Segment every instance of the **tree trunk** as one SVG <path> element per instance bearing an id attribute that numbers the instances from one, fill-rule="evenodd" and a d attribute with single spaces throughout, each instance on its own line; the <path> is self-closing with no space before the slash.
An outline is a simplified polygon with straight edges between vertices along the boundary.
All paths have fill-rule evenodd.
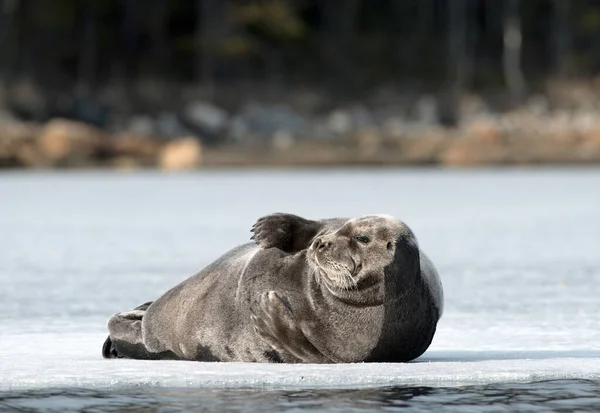
<path id="1" fill-rule="evenodd" d="M 561 77 L 568 76 L 570 67 L 570 42 L 569 21 L 570 5 L 568 1 L 560 0 L 553 0 L 554 14 L 554 19 L 555 23 L 552 35 L 555 44 L 554 53 L 555 74 Z"/>
<path id="2" fill-rule="evenodd" d="M 80 51 L 77 64 L 77 79 L 76 94 L 81 95 L 87 95 L 93 90 L 96 75 L 97 57 L 97 13 L 94 2 L 88 0 L 83 4 L 82 27 L 82 34 L 80 42 Z"/>
<path id="3" fill-rule="evenodd" d="M 11 70 L 14 63 L 14 53 L 17 49 L 15 44 L 11 44 L 10 40 L 13 33 L 13 25 L 16 13 L 19 6 L 19 0 L 4 0 L 0 5 L 0 88 L 4 89 L 6 83 L 9 79 Z"/>
<path id="4" fill-rule="evenodd" d="M 460 100 L 465 88 L 465 75 L 467 64 L 467 19 L 466 21 L 467 8 L 466 0 L 452 0 L 448 2 L 449 10 L 447 56 L 448 90 L 447 95 L 442 101 L 441 107 L 440 120 L 445 124 L 449 126 L 454 126 L 460 122 Z"/>
<path id="5" fill-rule="evenodd" d="M 227 5 L 225 1 L 219 0 L 197 0 L 197 19 L 196 38 L 199 48 L 197 54 L 196 79 L 208 99 L 212 99 L 215 95 L 216 91 L 216 73 L 218 62 L 218 56 L 216 52 L 218 49 L 218 42 L 228 35 L 229 27 L 229 23 L 227 17 Z"/>
<path id="6" fill-rule="evenodd" d="M 139 14 L 138 0 L 125 0 L 125 17 L 123 23 L 123 33 L 125 50 L 125 64 L 127 76 L 130 80 L 135 76 L 136 72 L 137 45 L 138 39 L 138 12 Z"/>
<path id="7" fill-rule="evenodd" d="M 521 63 L 522 33 L 521 28 L 519 6 L 519 0 L 507 0 L 504 21 L 504 46 L 503 61 L 505 82 L 511 97 L 514 103 L 518 102 L 524 97 L 526 86 L 524 76 L 522 72 Z"/>
<path id="8" fill-rule="evenodd" d="M 355 25 L 356 17 L 360 4 L 360 0 L 348 0 L 343 2 L 339 2 L 335 0 L 323 0 L 320 4 L 320 12 L 322 21 L 320 31 L 320 37 L 321 55 L 326 66 L 330 66 L 331 76 L 340 80 L 345 84 L 352 83 L 355 78 L 354 62 L 351 56 L 356 49 L 351 48 L 356 30 Z"/>
<path id="9" fill-rule="evenodd" d="M 167 29 L 169 15 L 170 13 L 168 0 L 154 0 L 154 12 L 152 36 L 152 41 L 153 45 L 152 52 L 152 58 L 155 68 L 155 75 L 162 77 L 166 76 L 171 55 L 171 51 L 169 41 L 169 35 Z"/>

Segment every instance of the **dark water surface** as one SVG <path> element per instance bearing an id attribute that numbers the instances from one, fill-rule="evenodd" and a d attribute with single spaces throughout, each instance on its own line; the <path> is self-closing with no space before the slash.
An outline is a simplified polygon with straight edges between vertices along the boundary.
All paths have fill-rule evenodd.
<path id="1" fill-rule="evenodd" d="M 586 380 L 554 380 L 531 383 L 508 383 L 455 387 L 389 387 L 370 389 L 312 389 L 292 390 L 260 389 L 204 389 L 152 387 L 101 389 L 52 389 L 11 392 L 0 392 L 0 411 L 29 412 L 167 412 L 191 411 L 250 412 L 312 411 L 317 412 L 420 411 L 427 412 L 447 411 L 480 412 L 514 411 L 525 412 L 551 411 L 564 412 L 597 412 L 600 408 L 600 381 Z"/>

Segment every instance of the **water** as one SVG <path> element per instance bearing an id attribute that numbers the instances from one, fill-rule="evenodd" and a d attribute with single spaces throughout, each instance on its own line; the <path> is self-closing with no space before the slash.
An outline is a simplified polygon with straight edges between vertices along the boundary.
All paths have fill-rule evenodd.
<path id="1" fill-rule="evenodd" d="M 459 411 L 596 410 L 600 403 L 600 323 L 597 300 L 600 295 L 600 189 L 600 169 L 464 171 L 404 170 L 206 172 L 178 175 L 147 173 L 7 173 L 0 177 L 0 411 L 174 411 L 185 410 L 258 411 L 307 410 L 346 411 L 412 409 L 437 412 L 440 406 Z M 289 211 L 310 217 L 347 216 L 385 212 L 405 220 L 415 232 L 421 245 L 438 267 L 445 289 L 445 312 L 431 347 L 418 361 L 406 364 L 308 366 L 102 360 L 100 353 L 108 316 L 156 297 L 234 245 L 247 241 L 253 220 L 272 211 Z"/>
<path id="2" fill-rule="evenodd" d="M 34 390 L 11 394 L 0 394 L 0 407 L 19 412 L 34 412 L 41 411 L 62 413 L 66 411 L 105 412 L 177 412 L 181 411 L 258 412 L 302 411 L 351 413 L 379 411 L 399 411 L 436 412 L 441 410 L 462 412 L 539 411 L 543 408 L 566 412 L 597 412 L 600 401 L 600 381 L 576 380 L 563 380 L 523 384 L 519 383 L 440 388 L 422 386 L 418 387 L 387 387 L 372 389 L 310 390 L 220 389 L 156 388 L 148 389 L 126 388 L 107 390 L 82 389 Z"/>

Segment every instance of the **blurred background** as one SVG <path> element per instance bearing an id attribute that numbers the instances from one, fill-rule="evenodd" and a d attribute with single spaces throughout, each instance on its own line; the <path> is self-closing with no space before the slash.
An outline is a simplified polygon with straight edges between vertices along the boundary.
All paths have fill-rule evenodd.
<path id="1" fill-rule="evenodd" d="M 59 167 L 188 169 L 206 166 L 325 165 L 470 165 L 600 163 L 600 2 L 591 0 L 379 0 L 275 0 L 253 1 L 197 0 L 0 0 L 0 168 L 48 168 Z"/>
<path id="2" fill-rule="evenodd" d="M 444 285 L 445 311 L 425 361 L 407 366 L 406 374 L 392 375 L 384 368 L 356 378 L 358 383 L 379 376 L 387 384 L 445 385 L 541 380 L 520 397 L 511 385 L 461 390 L 463 399 L 426 396 L 473 411 L 475 405 L 502 404 L 501 393 L 514 405 L 597 411 L 600 350 L 600 263 L 599 259 L 600 163 L 600 0 L 0 0 L 0 386 L 0 405 L 15 411 L 16 399 L 2 399 L 2 390 L 56 388 L 65 404 L 72 388 L 118 386 L 106 393 L 80 393 L 88 409 L 105 396 L 117 407 L 128 385 L 196 386 L 219 383 L 194 367 L 186 375 L 174 365 L 163 365 L 148 376 L 148 364 L 107 365 L 100 355 L 109 316 L 153 299 L 205 266 L 228 249 L 251 239 L 249 230 L 258 217 L 278 211 L 314 218 L 388 213 L 408 223 L 440 273 Z M 27 411 L 48 403 L 43 392 L 22 392 Z M 257 386 L 257 369 L 242 371 L 239 383 Z M 159 406 L 175 398 L 152 392 Z M 548 380 L 569 378 L 591 379 L 555 384 Z M 333 383 L 341 372 L 322 370 Z M 247 412 L 265 411 L 249 400 Z M 214 393 L 221 400 L 231 400 L 230 394 Z M 357 404 L 348 399 L 341 412 Z"/>

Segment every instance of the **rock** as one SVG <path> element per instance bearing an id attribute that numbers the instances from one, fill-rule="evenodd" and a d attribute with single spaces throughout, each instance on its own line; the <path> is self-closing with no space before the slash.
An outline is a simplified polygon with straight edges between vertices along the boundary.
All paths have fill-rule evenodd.
<path id="1" fill-rule="evenodd" d="M 141 167 L 146 166 L 140 162 L 138 158 L 133 157 L 129 156 L 119 156 L 112 159 L 110 163 L 111 166 L 117 169 L 126 171 L 130 171 L 138 169 Z"/>
<path id="2" fill-rule="evenodd" d="M 577 149 L 582 154 L 582 158 L 593 161 L 600 162 L 600 129 L 595 129 L 583 135 L 582 140 Z"/>
<path id="3" fill-rule="evenodd" d="M 416 105 L 416 117 L 419 122 L 424 124 L 431 125 L 435 125 L 439 123 L 439 116 L 438 111 L 437 102 L 435 98 L 431 96 L 423 96 L 417 100 Z"/>
<path id="4" fill-rule="evenodd" d="M 0 167 L 30 167 L 43 166 L 43 159 L 37 148 L 36 139 L 39 133 L 39 128 L 36 124 L 19 122 L 9 116 L 5 116 L 0 122 Z"/>
<path id="5" fill-rule="evenodd" d="M 585 132 L 582 137 L 583 143 L 586 147 L 600 149 L 600 126 L 593 128 L 588 131 Z"/>
<path id="6" fill-rule="evenodd" d="M 202 148 L 200 142 L 195 137 L 190 137 L 186 138 L 178 139 L 165 144 L 160 153 L 158 162 L 160 167 L 167 170 L 179 170 L 192 169 L 200 165 L 202 154 Z"/>
<path id="7" fill-rule="evenodd" d="M 221 138 L 225 131 L 229 118 L 229 114 L 223 109 L 211 103 L 199 101 L 188 105 L 182 113 L 181 120 L 185 127 L 205 138 L 210 142 L 216 142 Z"/>
<path id="8" fill-rule="evenodd" d="M 355 137 L 357 145 L 358 153 L 359 157 L 364 158 L 370 158 L 374 156 L 379 152 L 381 145 L 381 138 L 377 130 L 373 128 L 369 129 L 364 129 L 356 133 Z"/>
<path id="9" fill-rule="evenodd" d="M 160 113 L 155 122 L 156 131 L 160 136 L 170 138 L 174 138 L 184 136 L 190 133 L 185 127 L 179 120 L 175 114 L 171 113 Z"/>
<path id="10" fill-rule="evenodd" d="M 16 147 L 12 152 L 17 165 L 23 167 L 38 168 L 48 166 L 46 161 L 33 141 L 25 141 Z"/>
<path id="11" fill-rule="evenodd" d="M 277 131 L 273 136 L 272 144 L 275 149 L 281 151 L 289 150 L 293 146 L 295 141 L 294 137 L 292 133 L 288 131 Z"/>
<path id="12" fill-rule="evenodd" d="M 438 128 L 433 128 L 429 130 L 421 132 L 419 138 L 404 139 L 400 140 L 401 144 L 401 151 L 402 157 L 412 163 L 419 163 L 432 164 L 437 162 L 440 152 L 444 150 L 450 139 L 448 134 L 444 133 L 444 129 Z"/>
<path id="13" fill-rule="evenodd" d="M 130 133 L 116 135 L 117 137 L 108 141 L 105 151 L 109 153 L 111 157 L 120 157 L 136 159 L 143 164 L 154 163 L 157 158 L 162 146 L 161 141 L 144 136 Z"/>
<path id="14" fill-rule="evenodd" d="M 506 147 L 493 142 L 481 141 L 470 138 L 458 138 L 450 141 L 447 147 L 441 153 L 439 159 L 441 163 L 447 166 L 465 166 L 486 165 L 501 164 L 506 162 L 508 153 Z"/>
<path id="15" fill-rule="evenodd" d="M 383 132 L 385 136 L 393 140 L 397 140 L 402 138 L 405 134 L 407 129 L 407 124 L 401 118 L 397 117 L 389 117 L 383 124 Z"/>
<path id="16" fill-rule="evenodd" d="M 301 132 L 307 125 L 307 121 L 302 117 L 294 112 L 290 109 L 283 106 L 264 107 L 256 106 L 252 106 L 246 111 L 245 116 L 251 129 L 257 132 L 261 132 L 267 134 L 271 134 L 283 130 L 293 132 Z"/>
<path id="17" fill-rule="evenodd" d="M 347 112 L 342 110 L 334 110 L 329 116 L 327 120 L 328 129 L 335 134 L 342 136 L 350 133 L 353 123 L 351 115 Z"/>
<path id="18" fill-rule="evenodd" d="M 43 156 L 50 161 L 51 164 L 65 163 L 69 164 L 74 163 L 79 163 L 85 160 L 89 161 L 93 156 L 96 151 L 100 148 L 102 137 L 99 131 L 92 127 L 83 123 L 71 121 L 63 119 L 56 119 L 47 123 L 42 130 L 38 140 L 38 146 Z"/>
<path id="19" fill-rule="evenodd" d="M 239 143 L 246 143 L 250 140 L 249 133 L 249 126 L 242 116 L 235 116 L 232 121 L 230 126 L 229 133 L 229 138 L 233 140 L 234 142 Z"/>
<path id="20" fill-rule="evenodd" d="M 101 128 L 107 127 L 111 115 L 109 106 L 93 99 L 92 99 L 81 96 L 73 98 L 69 106 L 65 108 L 50 108 L 50 113 L 48 114 L 52 117 L 63 117 L 95 126 Z"/>
<path id="21" fill-rule="evenodd" d="M 134 116 L 130 119 L 126 128 L 127 131 L 132 133 L 147 136 L 154 136 L 156 132 L 155 124 L 152 118 L 148 116 L 138 115 Z"/>
<path id="22" fill-rule="evenodd" d="M 371 129 L 376 127 L 376 122 L 373 116 L 369 110 L 365 106 L 361 105 L 357 105 L 352 108 L 351 113 L 353 124 L 355 130 Z"/>
<path id="23" fill-rule="evenodd" d="M 465 121 L 467 121 L 482 117 L 487 117 L 491 116 L 490 110 L 486 102 L 478 95 L 471 94 L 467 94 L 462 96 L 460 100 L 460 106 L 462 118 Z"/>
<path id="24" fill-rule="evenodd" d="M 531 97 L 527 103 L 527 110 L 535 116 L 539 118 L 540 117 L 547 116 L 549 112 L 549 105 L 548 101 L 546 97 L 542 95 L 537 95 L 532 97 Z"/>
<path id="25" fill-rule="evenodd" d="M 238 143 L 247 143 L 247 141 L 267 141 L 271 139 L 275 133 L 283 131 L 292 133 L 296 138 L 306 136 L 309 130 L 310 122 L 306 119 L 287 107 L 281 106 L 265 106 L 254 104 L 248 104 L 236 117 L 232 123 L 231 135 Z"/>
<path id="26" fill-rule="evenodd" d="M 475 140 L 496 144 L 502 144 L 503 138 L 500 128 L 495 123 L 490 120 L 484 119 L 477 119 L 467 123 L 463 127 L 464 134 Z"/>

